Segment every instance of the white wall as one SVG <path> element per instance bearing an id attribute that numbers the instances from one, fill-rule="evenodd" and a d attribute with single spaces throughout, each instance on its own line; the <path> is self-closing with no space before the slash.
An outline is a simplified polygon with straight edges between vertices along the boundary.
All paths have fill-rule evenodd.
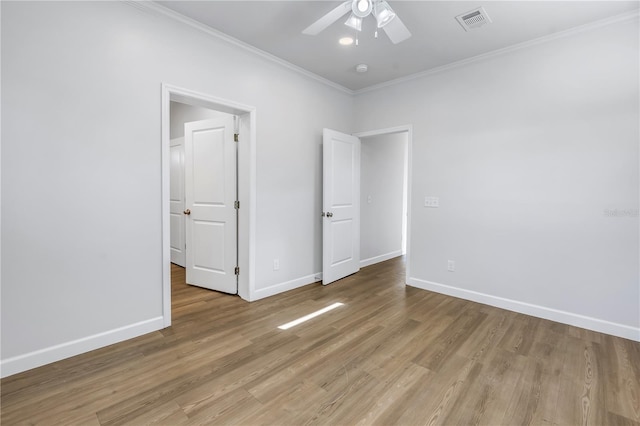
<path id="1" fill-rule="evenodd" d="M 403 194 L 407 141 L 407 132 L 361 138 L 361 239 L 360 252 L 363 266 L 402 255 Z"/>
<path id="2" fill-rule="evenodd" d="M 0 2 L 2 25 L 2 143 L 1 352 L 3 376 L 162 327 L 160 129 L 161 82 L 257 107 L 256 293 L 264 296 L 312 281 L 321 266 L 321 128 L 328 127 L 348 133 L 413 123 L 412 284 L 547 316 L 638 339 L 639 290 L 638 285 L 638 197 L 638 21 L 617 24 L 499 56 L 419 80 L 357 96 L 353 97 L 135 4 L 120 2 Z M 421 208 L 424 195 L 440 196 L 441 209 Z M 457 261 L 457 272 L 446 272 L 446 259 Z M 630 213 L 625 216 L 604 215 L 606 209 Z M 280 259 L 280 271 L 272 271 L 273 258 Z"/>
<path id="3" fill-rule="evenodd" d="M 200 107 L 184 104 L 179 102 L 171 101 L 170 104 L 170 139 L 173 139 L 184 136 L 184 124 L 189 122 L 215 118 L 227 115 L 228 117 L 229 114 L 222 112 Z"/>
<path id="4" fill-rule="evenodd" d="M 413 123 L 412 186 L 411 285 L 422 287 L 640 340 L 639 229 L 638 207 L 639 191 L 639 65 L 638 22 L 636 18 L 503 54 L 401 84 L 361 94 L 356 99 L 357 131 Z M 440 209 L 423 208 L 424 196 L 440 196 Z M 626 216 L 610 217 L 606 209 L 626 211 Z M 456 262 L 456 272 L 446 271 L 449 258 Z"/>
<path id="5" fill-rule="evenodd" d="M 272 286 L 271 291 L 310 282 L 321 267 L 321 239 L 319 213 L 321 209 L 321 133 L 324 126 L 351 132 L 353 103 L 351 96 L 152 11 L 122 2 L 2 2 L 2 313 L 2 376 L 162 327 L 161 240 L 161 162 L 160 155 L 161 83 L 167 83 L 256 107 L 257 161 L 256 291 Z M 276 254 L 280 260 L 280 271 L 272 272 L 272 259 Z"/>

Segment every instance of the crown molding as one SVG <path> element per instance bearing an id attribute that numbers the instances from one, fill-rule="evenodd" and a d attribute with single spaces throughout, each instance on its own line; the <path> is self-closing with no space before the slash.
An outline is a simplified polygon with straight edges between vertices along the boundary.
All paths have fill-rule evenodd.
<path id="1" fill-rule="evenodd" d="M 539 45 L 552 41 L 564 38 L 610 25 L 640 18 L 640 10 L 635 10 L 576 27 L 506 47 L 438 67 L 422 72 L 417 73 L 375 85 L 370 86 L 354 91 L 354 95 L 358 95 L 386 88 L 408 82 L 414 80 L 427 77 L 445 72 L 454 69 L 520 50 Z"/>
<path id="2" fill-rule="evenodd" d="M 139 9 L 144 9 L 173 19 L 218 39 L 233 45 L 288 69 L 339 91 L 353 96 L 356 92 L 307 70 L 275 56 L 271 54 L 203 24 L 195 20 L 185 16 L 166 7 L 149 0 L 123 0 L 124 3 Z"/>
<path id="3" fill-rule="evenodd" d="M 431 69 L 360 89 L 352 90 L 255 47 L 176 12 L 151 0 L 123 0 L 124 3 L 137 8 L 157 13 L 187 25 L 197 30 L 242 49 L 327 86 L 346 94 L 354 96 L 379 90 L 434 75 L 513 52 L 553 41 L 614 24 L 638 19 L 640 15 L 640 10 L 628 12 L 576 27 L 485 53 Z"/>

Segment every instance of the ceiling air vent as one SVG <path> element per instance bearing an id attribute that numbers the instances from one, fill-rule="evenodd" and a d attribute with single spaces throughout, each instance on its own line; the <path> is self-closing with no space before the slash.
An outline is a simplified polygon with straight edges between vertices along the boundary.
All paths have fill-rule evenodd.
<path id="1" fill-rule="evenodd" d="M 482 6 L 476 9 L 457 16 L 456 15 L 456 19 L 464 29 L 465 31 L 469 31 L 480 27 L 488 23 L 492 22 L 490 18 Z"/>

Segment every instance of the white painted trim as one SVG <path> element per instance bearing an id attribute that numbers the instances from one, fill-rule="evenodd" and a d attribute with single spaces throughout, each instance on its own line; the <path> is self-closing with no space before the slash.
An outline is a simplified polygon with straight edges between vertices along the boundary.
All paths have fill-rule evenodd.
<path id="1" fill-rule="evenodd" d="M 84 353 L 162 329 L 165 322 L 162 317 L 154 318 L 75 340 L 65 343 L 56 345 L 0 361 L 0 377 L 4 378 L 11 375 Z"/>
<path id="2" fill-rule="evenodd" d="M 1 162 L 2 140 L 2 119 L 1 106 L 2 102 L 0 102 L 0 188 L 2 187 L 1 180 L 2 173 L 1 172 L 1 168 L 2 160 Z M 0 243 L 0 305 L 1 307 L 2 293 L 2 278 L 2 257 L 1 248 L 2 244 Z M 2 240 L 2 231 L 1 233 L 2 225 L 1 227 L 2 221 L 1 213 L 2 211 L 2 198 L 0 195 L 0 241 Z M 1 77 L 2 61 L 2 55 L 0 55 L 0 82 L 2 81 Z M 0 315 L 0 331 L 2 328 L 2 315 Z M 1 13 L 2 7 L 0 4 L 0 23 L 1 21 Z M 0 86 L 0 99 L 2 99 L 1 92 L 1 83 Z M 1 40 L 1 30 L 0 33 L 0 46 L 2 45 Z M 2 345 L 0 338 L 0 354 Z M 1 363 L 0 365 L 0 376 L 1 374 Z"/>
<path id="3" fill-rule="evenodd" d="M 474 63 L 479 62 L 495 57 L 549 42 L 606 26 L 631 20 L 636 19 L 640 16 L 640 11 L 636 10 L 594 22 L 586 24 L 566 30 L 492 51 L 424 71 L 399 78 L 353 91 L 355 95 L 366 93 L 397 85 L 417 79 L 431 76 Z"/>
<path id="4" fill-rule="evenodd" d="M 170 206 L 169 202 L 170 146 L 170 101 L 177 101 L 192 105 L 213 109 L 232 114 L 243 116 L 249 113 L 249 134 L 247 138 L 241 137 L 242 142 L 239 148 L 239 167 L 247 172 L 249 178 L 247 182 L 241 179 L 239 183 L 239 194 L 241 209 L 239 220 L 240 233 L 238 242 L 240 271 L 238 287 L 238 293 L 244 300 L 252 300 L 254 291 L 255 275 L 256 184 L 256 111 L 255 107 L 168 84 L 162 83 L 162 106 L 161 155 L 162 170 L 161 189 L 162 197 L 162 271 L 163 316 L 165 328 L 171 325 L 171 291 L 170 268 L 170 237 L 169 216 Z"/>
<path id="5" fill-rule="evenodd" d="M 632 340 L 640 342 L 640 328 L 636 328 L 626 325 L 555 309 L 491 295 L 411 277 L 407 279 L 407 284 L 420 289 L 427 290 L 504 309 L 511 311 L 570 325 Z"/>
<path id="6" fill-rule="evenodd" d="M 309 275 L 303 277 L 277 284 L 261 289 L 256 290 L 253 295 L 255 297 L 250 300 L 250 302 L 268 297 L 301 287 L 318 282 L 318 276 L 322 276 L 322 273 L 317 273 Z"/>
<path id="7" fill-rule="evenodd" d="M 248 245 L 246 250 L 239 249 L 240 256 L 239 261 L 240 270 L 239 281 L 239 296 L 245 300 L 252 300 L 255 289 L 256 276 L 255 272 L 256 264 L 256 229 L 257 217 L 256 213 L 257 199 L 257 191 L 256 187 L 257 177 L 256 130 L 257 116 L 257 112 L 255 109 L 249 113 L 249 134 L 247 138 L 247 143 L 242 143 L 246 140 L 241 130 L 239 152 L 240 157 L 242 160 L 239 165 L 241 173 L 244 173 L 243 168 L 248 168 L 248 191 L 241 191 L 239 198 L 241 203 L 240 214 L 240 241 L 244 241 Z M 248 226 L 242 227 L 242 223 L 248 224 Z"/>
<path id="8" fill-rule="evenodd" d="M 396 251 L 377 256 L 366 259 L 360 261 L 360 267 L 362 268 L 378 263 L 397 257 L 402 256 L 402 250 L 398 250 Z"/>
<path id="9" fill-rule="evenodd" d="M 161 96 L 161 207 L 161 225 L 162 245 L 161 249 L 162 285 L 162 302 L 163 322 L 165 328 L 171 326 L 171 281 L 170 266 L 171 262 L 170 253 L 170 151 L 170 111 L 171 93 L 168 86 L 163 85 Z"/>
<path id="10" fill-rule="evenodd" d="M 411 253 L 410 249 L 411 245 L 411 237 L 412 211 L 411 207 L 412 173 L 412 156 L 413 134 L 413 128 L 412 124 L 398 126 L 374 130 L 358 132 L 352 135 L 359 137 L 359 138 L 398 133 L 407 132 L 407 156 L 408 154 L 407 163 L 407 226 L 405 264 L 406 277 L 410 277 Z M 408 283 L 406 278 L 404 283 Z"/>
<path id="11" fill-rule="evenodd" d="M 260 49 L 212 28 L 172 10 L 155 2 L 146 0 L 135 0 L 126 2 L 135 7 L 141 6 L 147 9 L 163 15 L 187 25 L 195 29 L 254 54 L 311 79 L 350 95 L 355 95 L 354 91 L 300 67 Z"/>
<path id="12" fill-rule="evenodd" d="M 355 133 L 354 136 L 361 138 L 375 136 L 383 135 L 400 133 L 409 131 L 413 125 L 404 125 L 402 126 L 398 126 L 380 129 Z"/>

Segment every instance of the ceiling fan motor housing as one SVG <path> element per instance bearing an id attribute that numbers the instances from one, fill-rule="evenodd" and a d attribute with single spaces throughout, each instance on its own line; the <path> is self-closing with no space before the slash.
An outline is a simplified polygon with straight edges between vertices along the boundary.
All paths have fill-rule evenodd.
<path id="1" fill-rule="evenodd" d="M 352 10 L 353 14 L 360 18 L 364 18 L 370 14 L 373 8 L 372 0 L 352 0 Z"/>

